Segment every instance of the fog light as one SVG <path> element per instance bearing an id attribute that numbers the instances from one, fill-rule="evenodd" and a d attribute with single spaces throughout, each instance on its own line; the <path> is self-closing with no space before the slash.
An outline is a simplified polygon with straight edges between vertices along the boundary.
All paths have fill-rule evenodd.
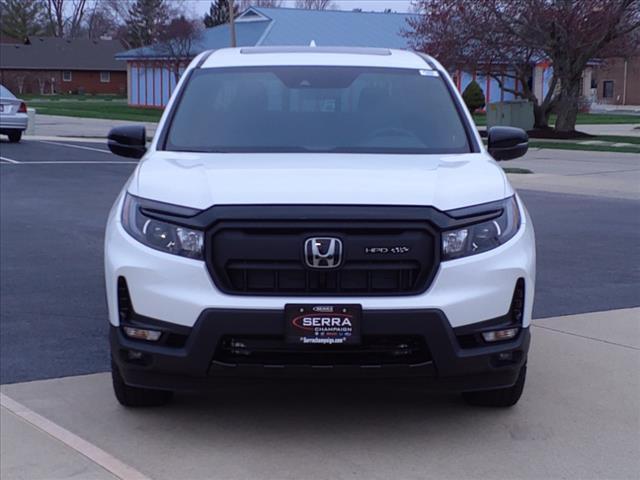
<path id="1" fill-rule="evenodd" d="M 508 340 L 515 338 L 519 332 L 519 328 L 507 328 L 509 329 L 498 330 L 494 331 L 482 332 L 482 335 L 485 341 L 490 343 L 499 341 Z"/>
<path id="2" fill-rule="evenodd" d="M 130 351 L 127 351 L 127 360 L 132 361 L 134 361 L 141 360 L 143 355 L 142 352 L 134 351 Z"/>
<path id="3" fill-rule="evenodd" d="M 498 360 L 503 361 L 511 361 L 513 358 L 513 354 L 510 352 L 503 352 L 498 355 Z"/>
<path id="4" fill-rule="evenodd" d="M 137 328 L 125 326 L 124 329 L 125 334 L 130 338 L 141 340 L 149 341 L 153 342 L 158 341 L 162 333 L 159 331 L 144 329 Z"/>

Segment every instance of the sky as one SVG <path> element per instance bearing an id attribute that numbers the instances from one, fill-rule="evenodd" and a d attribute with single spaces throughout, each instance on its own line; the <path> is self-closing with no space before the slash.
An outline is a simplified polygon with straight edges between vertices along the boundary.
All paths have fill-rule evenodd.
<path id="1" fill-rule="evenodd" d="M 347 10 L 351 10 L 355 8 L 361 8 L 365 11 L 382 11 L 388 8 L 398 12 L 405 12 L 409 10 L 411 4 L 411 0 L 334 0 L 340 9 Z M 186 0 L 191 10 L 199 15 L 208 10 L 212 0 Z M 284 0 L 284 6 L 291 7 L 295 6 L 295 0 Z"/>

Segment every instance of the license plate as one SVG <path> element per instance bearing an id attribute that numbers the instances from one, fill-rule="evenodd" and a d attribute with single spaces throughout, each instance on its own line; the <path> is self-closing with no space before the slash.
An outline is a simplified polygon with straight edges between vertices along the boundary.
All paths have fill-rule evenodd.
<path id="1" fill-rule="evenodd" d="M 287 343 L 315 345 L 352 345 L 361 343 L 361 325 L 362 309 L 361 305 L 352 304 L 348 305 L 331 305 L 321 304 L 317 305 L 305 304 L 290 304 L 285 306 L 285 334 Z"/>

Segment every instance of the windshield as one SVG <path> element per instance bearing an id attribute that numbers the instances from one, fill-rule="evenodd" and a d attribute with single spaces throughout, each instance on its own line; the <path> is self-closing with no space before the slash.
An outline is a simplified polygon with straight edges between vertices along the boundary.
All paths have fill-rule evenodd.
<path id="1" fill-rule="evenodd" d="M 195 70 L 186 86 L 167 133 L 165 149 L 175 151 L 221 152 L 316 152 L 428 154 L 433 153 L 465 153 L 470 151 L 465 130 L 451 95 L 441 77 L 431 70 L 349 67 L 270 66 L 269 67 L 218 68 Z"/>

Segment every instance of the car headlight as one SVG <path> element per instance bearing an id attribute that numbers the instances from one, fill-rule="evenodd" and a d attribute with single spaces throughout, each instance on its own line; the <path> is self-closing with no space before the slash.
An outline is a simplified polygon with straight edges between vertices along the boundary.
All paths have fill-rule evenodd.
<path id="1" fill-rule="evenodd" d="M 521 223 L 519 208 L 515 196 L 505 199 L 501 214 L 496 218 L 491 220 L 442 233 L 442 252 L 443 260 L 449 260 L 485 252 L 503 244 L 512 238 L 518 231 Z"/>
<path id="2" fill-rule="evenodd" d="M 164 252 L 199 260 L 203 260 L 204 232 L 168 223 L 149 217 L 143 213 L 138 199 L 132 195 L 126 194 L 122 212 L 122 224 L 125 230 L 135 239 L 147 246 Z"/>

